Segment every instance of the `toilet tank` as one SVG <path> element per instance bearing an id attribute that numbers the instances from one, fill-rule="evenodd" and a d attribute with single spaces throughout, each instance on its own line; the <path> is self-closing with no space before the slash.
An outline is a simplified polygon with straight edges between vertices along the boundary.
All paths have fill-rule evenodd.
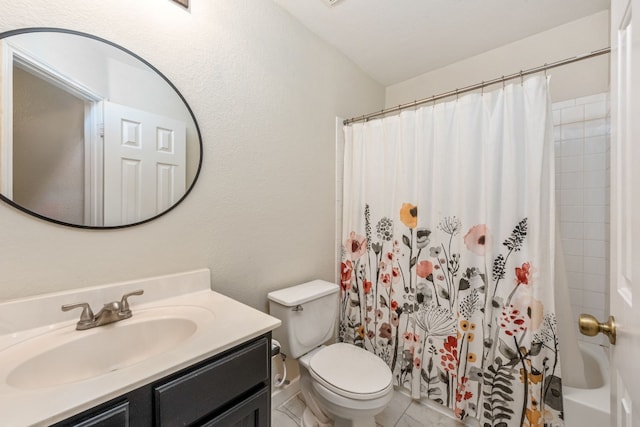
<path id="1" fill-rule="evenodd" d="M 280 342 L 283 353 L 293 358 L 297 358 L 327 341 L 333 336 L 338 314 L 338 294 L 339 286 L 322 280 L 316 280 L 268 293 L 270 315 L 282 320 L 282 325 L 273 332 L 273 338 Z"/>

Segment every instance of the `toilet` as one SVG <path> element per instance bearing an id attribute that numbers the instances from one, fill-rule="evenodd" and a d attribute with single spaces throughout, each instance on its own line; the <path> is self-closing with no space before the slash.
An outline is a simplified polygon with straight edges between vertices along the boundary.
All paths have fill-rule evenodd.
<path id="1" fill-rule="evenodd" d="M 302 426 L 375 427 L 374 416 L 383 411 L 393 396 L 392 374 L 386 363 L 375 355 L 359 347 L 344 343 L 324 344 L 334 336 L 334 330 L 338 316 L 338 285 L 320 279 L 268 293 L 270 314 L 282 320 L 282 325 L 273 332 L 273 338 L 280 341 L 282 353 L 299 361 L 301 391 L 307 405 L 302 422 Z"/>

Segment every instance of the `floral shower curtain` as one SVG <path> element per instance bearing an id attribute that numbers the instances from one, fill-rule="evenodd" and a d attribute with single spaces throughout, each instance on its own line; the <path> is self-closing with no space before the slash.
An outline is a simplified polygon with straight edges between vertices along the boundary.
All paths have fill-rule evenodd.
<path id="1" fill-rule="evenodd" d="M 339 340 L 366 348 L 388 362 L 397 386 L 408 388 L 414 398 L 425 397 L 452 409 L 458 418 L 475 417 L 485 426 L 561 426 L 563 416 L 558 336 L 553 297 L 554 218 L 553 146 L 548 83 L 545 77 L 534 77 L 489 93 L 467 95 L 455 101 L 403 112 L 398 115 L 345 127 L 343 218 L 343 244 Z"/>

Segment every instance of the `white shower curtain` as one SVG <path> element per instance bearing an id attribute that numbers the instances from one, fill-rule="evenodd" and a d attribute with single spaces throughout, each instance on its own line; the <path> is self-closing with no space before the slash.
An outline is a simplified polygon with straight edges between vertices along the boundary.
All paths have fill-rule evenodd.
<path id="1" fill-rule="evenodd" d="M 426 397 L 451 408 L 458 418 L 477 417 L 484 426 L 562 426 L 561 381 L 553 287 L 554 265 L 554 155 L 547 79 L 536 77 L 488 93 L 466 95 L 455 101 L 405 111 L 401 114 L 345 127 L 342 287 L 339 339 L 354 343 L 380 356 L 392 369 L 396 385 L 408 388 L 415 398 Z"/>

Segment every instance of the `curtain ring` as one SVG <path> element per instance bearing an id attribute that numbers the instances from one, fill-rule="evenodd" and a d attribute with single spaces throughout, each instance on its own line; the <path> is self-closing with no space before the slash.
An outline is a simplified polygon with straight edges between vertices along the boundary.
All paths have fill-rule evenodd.
<path id="1" fill-rule="evenodd" d="M 435 107 L 435 95 L 432 95 L 431 102 L 433 103 L 433 107 Z"/>
<path id="2" fill-rule="evenodd" d="M 505 78 L 503 74 L 502 78 L 503 88 L 504 91 L 506 85 L 505 82 Z"/>
<path id="3" fill-rule="evenodd" d="M 459 98 L 458 89 L 457 87 L 455 93 L 456 91 L 456 100 L 457 102 Z"/>
<path id="4" fill-rule="evenodd" d="M 521 82 L 521 86 L 523 86 L 523 72 L 524 71 L 520 70 L 520 76 Z"/>
<path id="5" fill-rule="evenodd" d="M 544 63 L 544 69 L 545 77 L 548 77 L 547 72 L 547 63 Z"/>
<path id="6" fill-rule="evenodd" d="M 483 96 L 484 92 L 484 88 L 485 86 L 484 81 L 482 81 L 481 86 L 481 96 Z"/>

